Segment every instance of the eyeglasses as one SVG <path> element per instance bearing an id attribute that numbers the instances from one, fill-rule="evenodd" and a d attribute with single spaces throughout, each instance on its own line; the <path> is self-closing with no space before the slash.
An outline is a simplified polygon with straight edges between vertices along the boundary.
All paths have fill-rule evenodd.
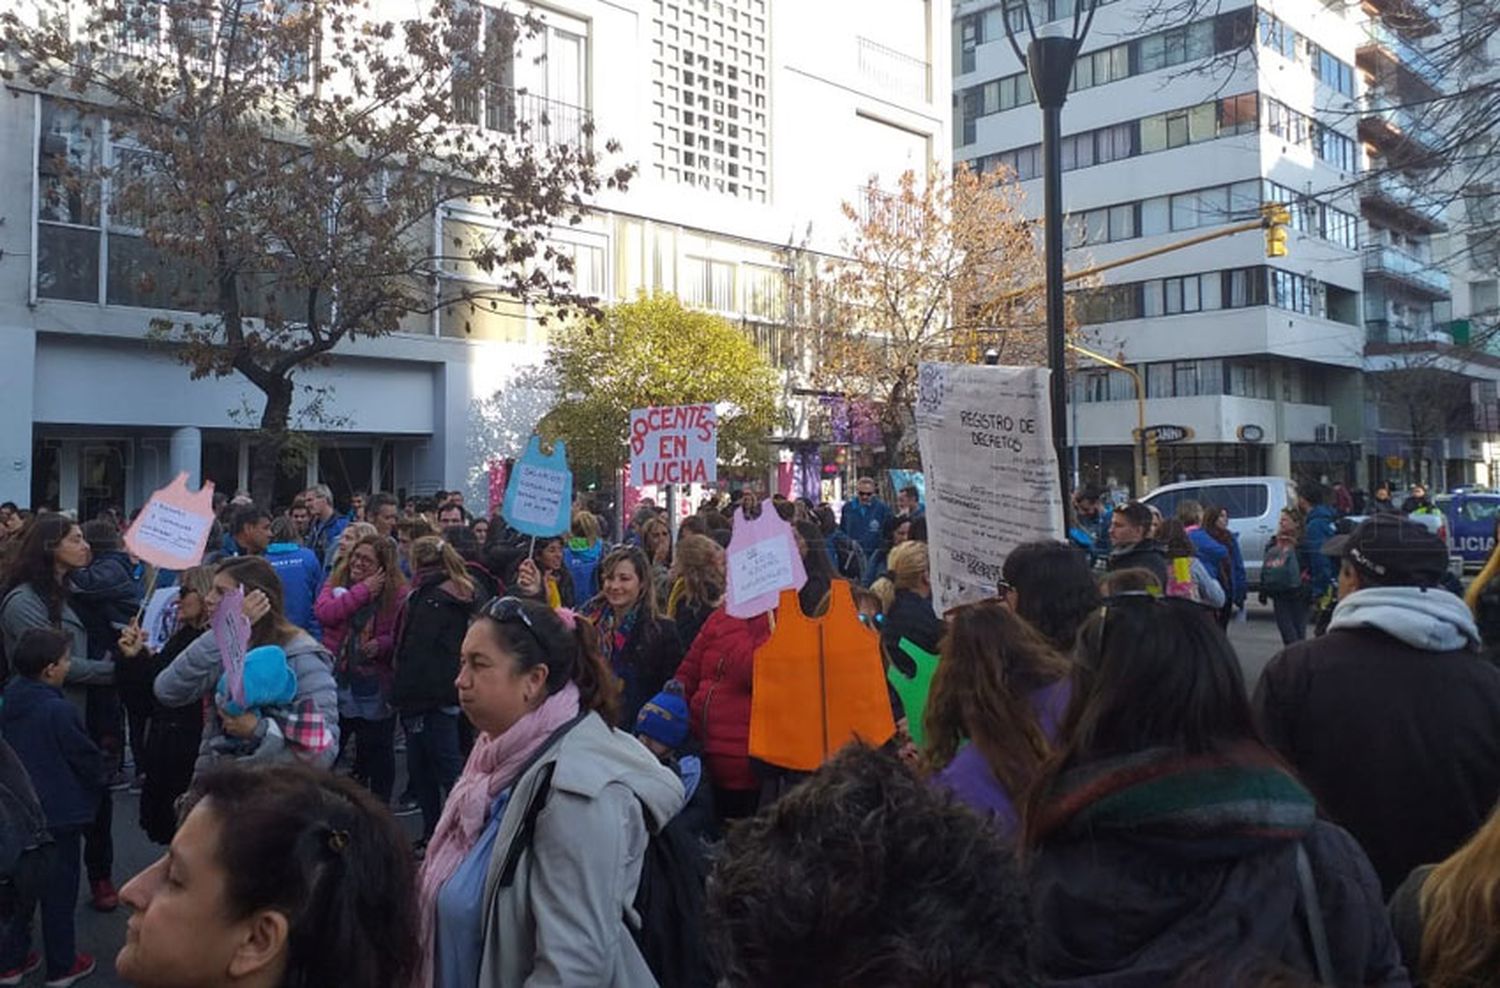
<path id="1" fill-rule="evenodd" d="M 532 616 L 525 607 L 521 599 L 511 596 L 493 598 L 484 608 L 481 614 L 499 623 L 520 623 L 545 655 L 548 651 L 534 624 Z"/>

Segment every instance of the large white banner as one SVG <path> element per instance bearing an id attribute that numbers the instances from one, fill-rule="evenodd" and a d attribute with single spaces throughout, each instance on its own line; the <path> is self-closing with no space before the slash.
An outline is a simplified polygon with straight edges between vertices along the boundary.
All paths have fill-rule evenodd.
<path id="1" fill-rule="evenodd" d="M 934 607 L 938 614 L 958 604 L 994 595 L 1006 556 L 1016 546 L 1030 540 L 1064 538 L 1058 470 L 1049 415 L 1048 370 L 1041 368 L 925 363 L 920 366 L 919 393 L 915 417 L 926 482 L 926 510 Z"/>

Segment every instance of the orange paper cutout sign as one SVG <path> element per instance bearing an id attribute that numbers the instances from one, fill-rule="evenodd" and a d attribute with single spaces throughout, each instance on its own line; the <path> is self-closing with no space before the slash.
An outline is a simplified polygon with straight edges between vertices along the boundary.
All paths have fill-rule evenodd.
<path id="1" fill-rule="evenodd" d="M 832 754 L 852 741 L 881 746 L 894 735 L 895 725 L 876 633 L 861 623 L 847 582 L 834 580 L 828 613 L 823 618 L 808 618 L 801 612 L 796 591 L 782 591 L 777 621 L 770 639 L 755 651 L 749 745 L 749 755 L 774 766 L 799 771 L 814 771 Z"/>
<path id="2" fill-rule="evenodd" d="M 187 472 L 181 472 L 170 484 L 154 493 L 124 536 L 125 545 L 135 556 L 160 569 L 181 570 L 198 565 L 202 560 L 209 531 L 214 519 L 212 504 L 214 485 L 210 480 L 197 492 L 187 491 Z"/>

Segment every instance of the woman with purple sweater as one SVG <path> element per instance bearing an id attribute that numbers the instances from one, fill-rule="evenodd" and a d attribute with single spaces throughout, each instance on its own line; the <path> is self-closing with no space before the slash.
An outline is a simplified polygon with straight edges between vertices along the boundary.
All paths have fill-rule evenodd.
<path id="1" fill-rule="evenodd" d="M 959 801 L 990 817 L 1006 840 L 1015 838 L 1020 821 L 1016 805 L 1048 756 L 1071 697 L 1070 661 L 999 600 L 988 600 L 966 605 L 950 612 L 939 663 L 925 711 L 926 743 L 923 760 L 935 783 L 951 791 Z"/>

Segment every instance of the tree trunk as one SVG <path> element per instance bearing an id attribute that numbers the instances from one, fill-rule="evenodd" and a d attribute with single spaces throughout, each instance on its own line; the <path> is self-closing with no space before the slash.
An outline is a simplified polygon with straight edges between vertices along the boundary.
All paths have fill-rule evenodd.
<path id="1" fill-rule="evenodd" d="M 283 378 L 276 381 L 274 386 L 266 391 L 266 400 L 252 457 L 250 473 L 251 494 L 257 505 L 272 511 L 276 483 L 287 438 L 293 392 L 291 381 Z"/>

